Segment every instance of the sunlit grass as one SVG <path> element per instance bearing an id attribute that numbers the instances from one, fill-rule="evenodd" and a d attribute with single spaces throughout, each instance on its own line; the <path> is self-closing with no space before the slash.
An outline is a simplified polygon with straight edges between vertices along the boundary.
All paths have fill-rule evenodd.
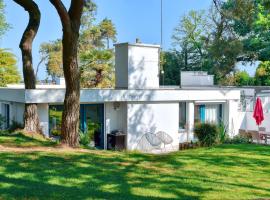
<path id="1" fill-rule="evenodd" d="M 127 200 L 132 199 L 257 199 L 270 197 L 270 147 L 253 145 L 246 145 L 223 145 L 212 148 L 205 148 L 185 151 L 174 153 L 167 155 L 148 155 L 137 153 L 128 153 L 104 151 L 88 151 L 84 152 L 72 151 L 64 151 L 46 152 L 46 151 L 26 153 L 4 152 L 0 153 L 0 199 L 119 199 L 123 199 Z M 0 145 L 2 140 L 0 135 Z"/>
<path id="2" fill-rule="evenodd" d="M 40 135 L 34 134 L 28 134 L 21 132 L 10 133 L 6 132 L 0 132 L 0 145 L 2 145 L 8 147 L 38 147 L 43 146 L 47 147 L 50 146 L 54 146 L 57 144 L 54 142 L 44 138 Z"/>

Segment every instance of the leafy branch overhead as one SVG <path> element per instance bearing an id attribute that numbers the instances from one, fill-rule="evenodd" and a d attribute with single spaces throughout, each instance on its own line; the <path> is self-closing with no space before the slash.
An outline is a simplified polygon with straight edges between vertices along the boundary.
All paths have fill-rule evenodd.
<path id="1" fill-rule="evenodd" d="M 113 63 L 114 57 L 114 53 L 112 49 L 110 49 L 110 45 L 112 42 L 116 42 L 116 38 L 117 32 L 115 27 L 111 20 L 106 18 L 97 24 L 97 22 L 95 17 L 97 12 L 97 5 L 92 1 L 88 0 L 84 6 L 81 22 L 80 34 L 79 41 L 79 65 L 81 73 L 81 83 L 82 87 L 90 88 L 95 87 L 103 87 L 110 88 L 114 86 Z M 54 80 L 58 77 L 63 76 L 62 61 L 62 44 L 60 40 L 56 40 L 47 43 L 43 43 L 40 48 L 41 61 L 44 61 L 47 69 L 48 74 Z"/>

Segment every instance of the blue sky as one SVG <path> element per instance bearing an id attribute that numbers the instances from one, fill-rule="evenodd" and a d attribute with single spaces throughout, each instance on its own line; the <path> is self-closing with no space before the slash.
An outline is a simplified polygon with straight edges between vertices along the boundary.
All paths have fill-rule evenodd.
<path id="1" fill-rule="evenodd" d="M 134 42 L 136 38 L 140 38 L 142 42 L 147 43 L 160 44 L 160 0 L 95 0 L 98 6 L 98 13 L 97 18 L 100 20 L 106 17 L 112 19 L 117 28 L 118 34 L 117 38 L 119 42 Z M 171 38 L 174 27 L 177 25 L 181 16 L 192 10 L 208 9 L 212 1 L 213 0 L 163 0 L 164 18 L 163 17 L 164 25 L 163 29 L 164 35 L 164 49 L 169 49 L 171 46 Z M 47 42 L 62 37 L 61 26 L 57 13 L 48 0 L 36 0 L 42 13 L 42 17 L 40 29 L 33 46 L 33 52 L 34 66 L 36 66 L 39 61 L 39 47 L 42 42 Z M 0 46 L 3 48 L 9 48 L 15 53 L 18 58 L 18 65 L 21 71 L 21 58 L 20 51 L 18 47 L 22 34 L 28 22 L 28 16 L 25 11 L 11 0 L 4 0 L 6 5 L 6 14 L 8 22 L 11 24 L 12 28 L 0 42 Z M 43 64 L 39 77 L 40 79 L 44 79 L 46 76 L 45 67 Z M 62 0 L 68 6 L 70 1 L 71 0 Z"/>

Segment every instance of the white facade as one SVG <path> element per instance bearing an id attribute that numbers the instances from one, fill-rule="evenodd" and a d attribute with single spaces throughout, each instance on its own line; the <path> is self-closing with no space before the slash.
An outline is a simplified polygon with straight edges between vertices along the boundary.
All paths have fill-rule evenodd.
<path id="1" fill-rule="evenodd" d="M 116 45 L 116 65 L 115 69 L 116 75 L 116 88 L 139 89 L 155 89 L 159 88 L 159 61 L 160 45 L 135 44 L 123 43 Z"/>
<path id="2" fill-rule="evenodd" d="M 103 106 L 104 110 L 103 123 L 104 121 L 104 143 L 106 149 L 107 135 L 113 131 L 120 130 L 127 134 L 126 143 L 127 150 L 140 150 L 138 144 L 143 135 L 149 132 L 154 134 L 160 131 L 164 131 L 173 139 L 172 150 L 177 150 L 179 142 L 184 142 L 194 140 L 195 108 L 199 105 L 222 105 L 224 114 L 224 122 L 228 124 L 229 129 L 232 136 L 238 133 L 239 125 L 236 113 L 238 113 L 238 106 L 240 102 L 240 90 L 231 88 L 221 87 L 208 87 L 211 83 L 211 77 L 206 74 L 196 75 L 199 81 L 192 85 L 186 84 L 186 88 L 159 88 L 159 46 L 155 45 L 137 44 L 131 44 L 126 43 L 116 45 L 116 89 L 82 89 L 80 100 L 81 104 L 86 105 L 98 104 Z M 12 88 L 0 88 L 0 103 L 6 103 L 10 104 L 10 122 L 13 120 L 23 123 L 23 112 L 25 103 L 36 103 L 38 106 L 38 111 L 41 123 L 42 129 L 45 135 L 49 136 L 50 132 L 49 107 L 52 105 L 59 105 L 63 104 L 65 95 L 65 88 L 61 87 L 50 87 L 42 86 L 35 90 L 25 90 L 22 86 L 18 87 L 12 86 Z M 180 112 L 185 112 L 185 129 L 180 128 Z M 180 102 L 185 103 L 185 108 L 179 108 Z M 199 87 L 193 87 L 198 83 L 203 85 Z"/>
<path id="3" fill-rule="evenodd" d="M 208 73 L 207 72 L 199 71 L 193 72 L 195 71 L 181 71 L 181 86 L 213 86 L 214 84 L 214 76 L 212 75 L 208 75 Z"/>

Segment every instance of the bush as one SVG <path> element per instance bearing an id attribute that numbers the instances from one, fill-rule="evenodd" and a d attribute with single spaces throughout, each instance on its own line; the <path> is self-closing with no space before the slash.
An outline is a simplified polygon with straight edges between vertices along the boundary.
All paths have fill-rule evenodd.
<path id="1" fill-rule="evenodd" d="M 5 119 L 0 113 L 0 130 L 3 129 L 4 123 L 5 123 Z"/>
<path id="2" fill-rule="evenodd" d="M 52 136 L 57 136 L 55 137 L 61 136 L 61 130 L 57 129 L 52 129 L 54 130 L 50 130 L 52 131 L 50 132 Z"/>
<path id="3" fill-rule="evenodd" d="M 14 131 L 23 129 L 24 127 L 22 124 L 14 120 L 12 120 L 12 122 L 9 128 L 10 133 L 11 132 L 15 132 Z"/>
<path id="4" fill-rule="evenodd" d="M 218 128 L 215 124 L 204 123 L 200 123 L 195 126 L 194 134 L 198 137 L 199 141 L 202 145 L 211 146 L 216 143 L 218 142 L 219 133 Z"/>
<path id="5" fill-rule="evenodd" d="M 233 138 L 232 139 L 228 138 L 226 140 L 224 143 L 231 144 L 246 144 L 251 143 L 251 138 L 248 136 L 238 135 Z"/>
<path id="6" fill-rule="evenodd" d="M 81 131 L 79 133 L 79 141 L 81 145 L 85 146 L 89 145 L 91 140 L 88 134 Z"/>
<path id="7" fill-rule="evenodd" d="M 227 140 L 228 136 L 226 131 L 226 127 L 224 123 L 222 121 L 221 123 L 218 127 L 219 136 L 218 141 L 221 143 L 223 143 Z"/>

